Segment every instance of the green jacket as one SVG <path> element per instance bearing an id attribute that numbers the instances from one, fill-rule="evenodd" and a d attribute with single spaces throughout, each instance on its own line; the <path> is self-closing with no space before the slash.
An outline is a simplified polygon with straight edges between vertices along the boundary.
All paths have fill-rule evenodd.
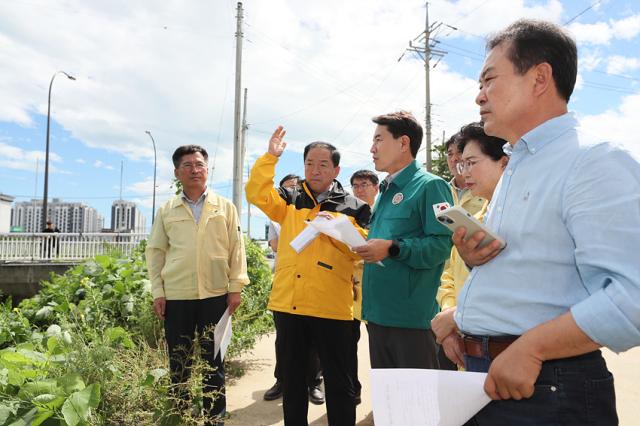
<path id="1" fill-rule="evenodd" d="M 383 261 L 384 267 L 366 262 L 363 277 L 363 319 L 381 326 L 405 328 L 429 329 L 431 320 L 439 310 L 435 299 L 445 261 L 451 254 L 451 232 L 436 220 L 433 205 L 445 202 L 453 204 L 451 189 L 443 179 L 421 170 L 415 160 L 391 181 L 387 189 L 384 181 L 380 186 L 380 195 L 377 200 L 371 220 L 368 239 L 399 240 L 400 254 L 394 258 L 387 257 Z"/>

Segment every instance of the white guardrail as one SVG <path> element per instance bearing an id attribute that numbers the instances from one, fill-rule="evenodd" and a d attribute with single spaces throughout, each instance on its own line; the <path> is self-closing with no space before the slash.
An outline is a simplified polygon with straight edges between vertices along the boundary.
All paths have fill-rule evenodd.
<path id="1" fill-rule="evenodd" d="M 100 254 L 111 253 L 116 251 L 129 256 L 132 251 L 140 242 L 149 236 L 145 233 L 0 233 L 0 261 L 79 261 Z"/>

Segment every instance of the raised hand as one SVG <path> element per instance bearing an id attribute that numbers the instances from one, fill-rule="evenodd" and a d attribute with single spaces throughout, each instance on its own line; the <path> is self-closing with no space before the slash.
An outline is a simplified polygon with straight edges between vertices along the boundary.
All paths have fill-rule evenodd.
<path id="1" fill-rule="evenodd" d="M 279 127 L 275 130 L 270 139 L 269 142 L 268 152 L 276 157 L 280 157 L 286 146 L 286 141 L 285 143 L 283 139 L 286 133 L 282 126 L 277 126 Z"/>

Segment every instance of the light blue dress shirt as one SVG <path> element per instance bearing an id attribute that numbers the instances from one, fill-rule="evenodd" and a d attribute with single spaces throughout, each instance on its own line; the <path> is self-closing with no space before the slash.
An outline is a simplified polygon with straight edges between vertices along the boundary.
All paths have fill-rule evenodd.
<path id="1" fill-rule="evenodd" d="M 573 114 L 568 113 L 546 122 L 524 135 L 513 147 L 510 161 L 495 191 L 486 221 L 487 225 L 506 240 L 507 246 L 496 258 L 472 270 L 460 294 L 455 319 L 458 326 L 465 333 L 480 335 L 519 335 L 544 322 L 554 319 L 570 310 L 578 326 L 593 340 L 618 352 L 640 345 L 640 164 L 627 151 L 608 143 L 586 144 Z"/>

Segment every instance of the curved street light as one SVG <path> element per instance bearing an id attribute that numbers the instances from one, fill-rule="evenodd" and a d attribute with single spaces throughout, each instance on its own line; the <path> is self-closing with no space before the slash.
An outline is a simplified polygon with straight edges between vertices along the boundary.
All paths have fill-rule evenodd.
<path id="1" fill-rule="evenodd" d="M 63 71 L 59 71 L 54 73 L 51 79 L 49 87 L 48 98 L 47 123 L 46 136 L 45 172 L 44 181 L 43 204 L 41 230 L 46 228 L 48 200 L 48 180 L 49 162 L 50 140 L 50 120 L 51 98 L 52 87 L 55 77 L 59 74 L 64 74 L 69 80 L 76 80 L 76 78 Z"/>
<path id="2" fill-rule="evenodd" d="M 156 169 L 157 161 L 156 148 L 155 141 L 150 131 L 146 130 L 145 133 L 147 133 L 151 139 L 153 144 L 154 152 L 154 170 L 153 191 L 153 196 L 152 217 L 152 225 L 153 225 L 155 217 L 155 213 L 156 193 Z"/>

